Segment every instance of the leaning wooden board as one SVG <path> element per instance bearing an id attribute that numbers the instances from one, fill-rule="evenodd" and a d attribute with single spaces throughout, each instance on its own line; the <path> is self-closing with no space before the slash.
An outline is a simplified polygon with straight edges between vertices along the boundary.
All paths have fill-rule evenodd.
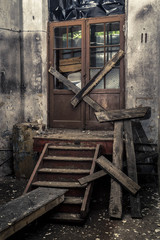
<path id="1" fill-rule="evenodd" d="M 1 206 L 0 207 L 0 240 L 4 240 L 36 219 L 55 207 L 64 201 L 64 195 L 67 190 L 66 189 L 42 188 L 38 188 L 28 193 L 23 195 L 18 198 L 11 201 Z"/>
<path id="2" fill-rule="evenodd" d="M 151 107 L 137 107 L 139 108 L 125 109 L 115 110 L 105 111 L 95 112 L 96 117 L 99 122 L 103 122 L 112 121 L 122 120 L 138 118 L 149 118 L 151 109 L 149 108 Z"/>
<path id="3" fill-rule="evenodd" d="M 140 190 L 140 186 L 125 174 L 119 169 L 115 167 L 112 163 L 103 156 L 100 156 L 96 161 L 100 167 L 101 167 L 115 180 L 124 186 L 128 191 L 134 195 L 135 194 Z"/>

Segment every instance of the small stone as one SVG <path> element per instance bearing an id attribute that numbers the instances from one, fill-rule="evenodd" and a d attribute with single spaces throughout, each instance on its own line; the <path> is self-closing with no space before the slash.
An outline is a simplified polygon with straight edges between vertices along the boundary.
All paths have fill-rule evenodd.
<path id="1" fill-rule="evenodd" d="M 115 238 L 116 237 L 119 237 L 120 235 L 121 234 L 114 233 Z"/>
<path id="2" fill-rule="evenodd" d="M 155 231 L 156 233 L 160 232 L 160 229 L 155 229 Z"/>
<path id="3" fill-rule="evenodd" d="M 127 221 L 126 220 L 122 220 L 122 223 L 126 223 Z"/>
<path id="4" fill-rule="evenodd" d="M 51 232 L 47 233 L 46 232 L 45 236 L 51 235 Z"/>

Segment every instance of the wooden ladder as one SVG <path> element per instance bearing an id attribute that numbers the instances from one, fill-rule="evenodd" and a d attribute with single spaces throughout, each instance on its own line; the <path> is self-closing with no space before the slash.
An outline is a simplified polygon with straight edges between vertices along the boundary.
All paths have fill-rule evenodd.
<path id="1" fill-rule="evenodd" d="M 86 217 L 88 213 L 90 200 L 93 186 L 93 182 L 82 186 L 79 182 L 78 179 L 93 173 L 95 169 L 96 160 L 99 155 L 100 145 L 95 146 L 97 147 L 68 146 L 65 145 L 61 146 L 57 146 L 46 143 L 39 159 L 31 176 L 25 190 L 25 193 L 30 191 L 38 187 L 43 187 L 68 189 L 67 193 L 65 194 L 65 198 L 63 204 L 57 208 L 57 213 L 51 214 L 51 218 L 56 220 L 67 221 L 82 222 Z"/>

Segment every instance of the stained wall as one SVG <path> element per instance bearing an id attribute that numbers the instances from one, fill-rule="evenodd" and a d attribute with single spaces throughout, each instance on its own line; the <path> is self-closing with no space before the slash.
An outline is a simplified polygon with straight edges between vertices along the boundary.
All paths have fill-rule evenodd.
<path id="1" fill-rule="evenodd" d="M 126 71 L 126 75 L 125 98 L 126 108 L 145 106 L 151 106 L 151 116 L 150 120 L 146 120 L 142 121 L 143 126 L 146 132 L 148 137 L 151 142 L 157 143 L 158 137 L 158 118 L 159 114 L 158 105 L 159 98 L 158 94 L 159 76 L 159 33 L 158 35 L 159 23 L 158 19 L 159 13 L 159 5 L 160 3 L 156 0 L 143 0 L 139 1 L 137 0 L 133 1 L 129 0 L 126 3 L 126 14 L 125 35 L 126 43 L 125 56 L 126 62 L 125 67 Z"/>
<path id="2" fill-rule="evenodd" d="M 47 116 L 46 112 L 47 106 L 47 35 L 48 9 L 48 0 L 38 0 L 40 1 L 32 0 L 1 0 L 0 9 L 0 176 L 7 175 L 12 173 L 12 165 L 13 161 L 12 156 L 12 133 L 13 125 L 22 122 L 32 122 L 36 121 L 40 122 L 47 123 Z"/>

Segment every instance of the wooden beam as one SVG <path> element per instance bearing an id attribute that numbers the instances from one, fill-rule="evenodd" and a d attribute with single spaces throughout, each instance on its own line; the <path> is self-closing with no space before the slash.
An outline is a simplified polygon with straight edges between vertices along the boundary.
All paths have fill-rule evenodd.
<path id="1" fill-rule="evenodd" d="M 65 77 L 57 71 L 52 66 L 49 70 L 50 74 L 51 74 L 57 78 L 61 82 L 66 86 L 67 86 L 68 89 L 75 93 L 78 93 L 80 89 L 81 88 L 79 88 Z M 104 111 L 106 110 L 91 98 L 89 96 L 85 96 L 83 99 L 86 103 L 96 111 Z"/>
<path id="2" fill-rule="evenodd" d="M 101 170 L 99 171 L 86 176 L 79 179 L 78 180 L 81 185 L 83 185 L 87 183 L 89 183 L 106 175 L 108 174 L 103 170 Z"/>
<path id="3" fill-rule="evenodd" d="M 140 190 L 140 186 L 136 183 L 130 178 L 119 169 L 118 169 L 108 160 L 103 156 L 100 156 L 96 161 L 100 167 L 102 167 L 112 178 L 118 182 L 124 187 L 131 193 L 134 195 Z"/>
<path id="4" fill-rule="evenodd" d="M 64 201 L 64 195 L 67 190 L 62 189 L 44 188 L 39 188 L 35 190 L 34 190 L 11 201 L 1 206 L 0 207 L 1 218 L 0 219 L 0 240 L 4 240 L 36 219 L 55 207 Z"/>
<path id="5" fill-rule="evenodd" d="M 75 58 L 64 59 L 60 59 L 59 64 L 59 68 L 60 72 L 73 72 L 80 71 L 81 69 L 81 57 L 73 57 Z"/>
<path id="6" fill-rule="evenodd" d="M 137 173 L 136 160 L 134 148 L 133 136 L 132 131 L 131 121 L 124 121 L 125 142 L 126 148 L 127 165 L 128 171 L 128 175 L 134 182 L 138 183 Z M 140 199 L 139 194 L 135 195 L 137 196 L 130 195 L 131 213 L 132 218 L 142 218 L 141 212 Z"/>
<path id="7" fill-rule="evenodd" d="M 127 109 L 113 110 L 101 112 L 95 112 L 95 114 L 99 122 L 115 121 L 129 119 L 139 118 L 143 118 L 147 116 L 150 111 L 150 108 L 148 107 L 141 107 L 137 108 Z"/>
<path id="8" fill-rule="evenodd" d="M 71 103 L 75 108 L 81 100 L 94 88 L 95 88 L 102 79 L 107 73 L 111 71 L 111 70 L 119 60 L 123 57 L 124 53 L 124 51 L 123 50 L 119 50 L 119 52 L 114 55 L 111 60 L 107 62 L 105 66 L 99 71 L 100 72 L 90 80 L 83 89 L 82 89 L 72 98 Z"/>
<path id="9" fill-rule="evenodd" d="M 122 170 L 123 164 L 123 123 L 122 121 L 118 121 L 114 123 L 114 133 L 113 152 L 113 160 L 112 162 L 114 166 L 121 170 Z M 109 210 L 109 214 L 111 218 L 121 219 L 122 217 L 122 189 L 120 184 L 115 181 L 116 180 L 111 179 L 111 186 L 110 197 Z"/>

